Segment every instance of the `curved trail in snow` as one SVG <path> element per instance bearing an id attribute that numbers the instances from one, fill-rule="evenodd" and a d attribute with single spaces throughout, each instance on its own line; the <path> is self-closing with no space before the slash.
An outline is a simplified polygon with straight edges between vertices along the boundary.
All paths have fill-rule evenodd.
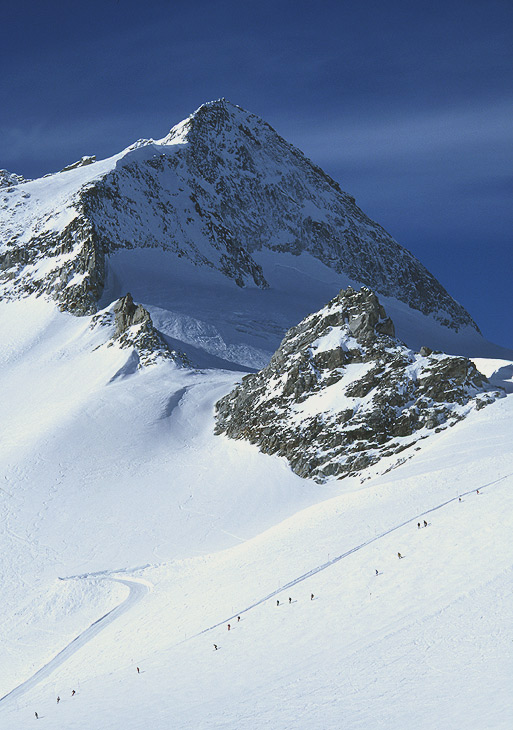
<path id="1" fill-rule="evenodd" d="M 233 615 L 185 639 L 177 644 L 179 645 L 198 637 L 235 619 L 239 616 L 275 597 L 290 588 L 327 569 L 337 563 L 341 560 L 409 524 L 417 521 L 433 512 L 441 509 L 451 503 L 457 501 L 461 497 L 476 493 L 476 488 L 480 491 L 486 488 L 494 485 L 512 476 L 512 473 L 503 476 L 489 483 L 471 489 L 445 501 L 434 507 L 406 520 L 358 545 L 307 572 L 283 585 L 279 588 L 257 601 L 248 607 L 242 609 Z"/>
<path id="2" fill-rule="evenodd" d="M 19 697 L 49 675 L 117 618 L 128 611 L 146 595 L 152 588 L 151 584 L 141 579 L 112 577 L 105 575 L 105 580 L 111 580 L 125 584 L 129 589 L 129 594 L 125 600 L 91 625 L 73 640 L 51 660 L 28 679 L 0 698 L 0 704 L 9 699 L 14 699 Z M 335 557 L 292 580 L 255 602 L 251 605 L 179 642 L 177 646 L 192 640 L 221 626 L 271 599 L 290 588 L 325 570 L 343 559 L 411 523 L 442 508 L 464 496 L 477 492 L 475 487 L 471 489 L 445 501 L 434 507 L 406 520 Z M 480 491 L 496 484 L 513 475 L 507 474 L 491 482 L 477 487 Z M 67 579 L 90 577 L 95 574 L 86 574 L 82 576 L 74 576 Z"/>
<path id="3" fill-rule="evenodd" d="M 74 639 L 52 659 L 29 678 L 0 698 L 0 703 L 17 698 L 35 686 L 43 679 L 49 676 L 57 668 L 101 632 L 105 628 L 140 601 L 151 589 L 151 584 L 140 579 L 111 577 L 104 576 L 106 580 L 110 580 L 124 584 L 129 588 L 129 594 L 126 599 L 94 622 Z M 90 577 L 94 574 L 80 576 L 75 578 Z M 64 580 L 71 580 L 71 577 Z"/>

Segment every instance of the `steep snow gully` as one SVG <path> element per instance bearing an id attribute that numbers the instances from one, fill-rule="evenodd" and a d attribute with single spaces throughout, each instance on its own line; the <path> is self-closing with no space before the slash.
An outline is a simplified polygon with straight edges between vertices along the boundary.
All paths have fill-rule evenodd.
<path id="1" fill-rule="evenodd" d="M 132 578 L 123 578 L 115 577 L 106 573 L 94 573 L 77 576 L 71 576 L 59 580 L 73 580 L 96 577 L 121 583 L 128 587 L 129 593 L 125 600 L 106 614 L 94 622 L 84 631 L 74 639 L 51 660 L 37 671 L 34 675 L 0 698 L 0 703 L 18 698 L 27 691 L 35 686 L 43 679 L 47 677 L 82 647 L 90 641 L 115 620 L 128 611 L 146 595 L 153 587 L 149 582 L 142 579 Z"/>
<path id="2" fill-rule="evenodd" d="M 60 580 L 73 580 L 96 577 L 121 583 L 128 587 L 129 593 L 124 601 L 92 624 L 31 677 L 0 698 L 0 704 L 6 705 L 7 701 L 16 699 L 35 686 L 43 679 L 47 677 L 82 647 L 94 638 L 106 627 L 129 610 L 154 588 L 151 583 L 140 578 L 121 578 L 105 572 L 67 577 Z M 286 583 L 279 588 L 263 597 L 259 600 L 217 623 L 210 626 L 178 643 L 182 644 L 217 628 L 273 598 L 281 593 L 336 564 L 343 559 L 409 524 L 413 523 L 465 496 L 475 493 L 476 489 L 474 488 L 439 504 L 398 524 L 320 565 Z M 513 477 L 513 472 L 476 488 L 479 492 Z"/>

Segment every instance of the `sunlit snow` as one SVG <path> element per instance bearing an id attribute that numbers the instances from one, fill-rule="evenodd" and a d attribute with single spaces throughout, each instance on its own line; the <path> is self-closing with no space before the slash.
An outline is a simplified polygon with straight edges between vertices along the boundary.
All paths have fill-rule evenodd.
<path id="1" fill-rule="evenodd" d="M 223 370 L 190 371 L 168 362 L 111 381 L 127 359 L 127 351 L 101 345 L 107 334 L 41 300 L 28 299 L 0 305 L 2 410 L 0 524 L 3 621 L 0 632 L 0 727 L 16 730 L 32 727 L 36 716 L 57 730 L 134 730 L 149 722 L 155 730 L 213 728 L 411 728 L 509 728 L 513 719 L 510 688 L 513 675 L 512 525 L 513 439 L 511 397 L 499 400 L 448 430 L 422 441 L 413 459 L 381 476 L 318 485 L 295 476 L 282 459 L 262 455 L 251 445 L 213 436 L 213 404 L 241 375 Z"/>

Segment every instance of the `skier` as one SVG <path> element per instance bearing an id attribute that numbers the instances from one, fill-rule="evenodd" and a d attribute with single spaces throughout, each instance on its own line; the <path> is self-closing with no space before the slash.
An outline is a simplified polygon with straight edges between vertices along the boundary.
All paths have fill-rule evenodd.
<path id="1" fill-rule="evenodd" d="M 35 713 L 35 718 L 38 719 L 39 719 L 38 713 L 36 711 Z"/>
<path id="2" fill-rule="evenodd" d="M 462 502 L 462 500 L 460 496 L 459 498 L 459 502 Z"/>
<path id="3" fill-rule="evenodd" d="M 427 527 L 428 525 L 427 521 L 425 519 L 424 521 L 424 527 Z"/>
<path id="4" fill-rule="evenodd" d="M 314 599 L 314 595 L 312 592 L 311 595 L 310 600 L 313 600 Z"/>
<path id="5" fill-rule="evenodd" d="M 290 605 L 292 603 L 292 599 L 290 596 L 288 600 L 289 602 Z"/>
<path id="6" fill-rule="evenodd" d="M 240 622 L 241 619 L 239 615 L 237 618 L 237 622 Z"/>
<path id="7" fill-rule="evenodd" d="M 213 644 L 214 648 L 214 650 L 218 650 L 218 648 L 217 644 Z"/>
<path id="8" fill-rule="evenodd" d="M 231 630 L 231 626 L 229 623 L 227 626 L 227 630 L 229 631 Z"/>
<path id="9" fill-rule="evenodd" d="M 60 701 L 60 696 L 57 696 L 57 701 L 56 699 L 57 703 L 58 705 Z"/>
<path id="10" fill-rule="evenodd" d="M 403 557 L 399 551 L 397 554 L 399 559 L 401 559 Z"/>
<path id="11" fill-rule="evenodd" d="M 136 667 L 138 675 L 139 673 L 140 675 L 140 668 L 138 667 Z"/>
<path id="12" fill-rule="evenodd" d="M 71 696 L 74 696 L 76 694 L 75 690 L 72 690 Z"/>
<path id="13" fill-rule="evenodd" d="M 420 526 L 420 521 L 417 526 L 418 526 L 418 529 L 420 529 L 421 525 Z"/>
<path id="14" fill-rule="evenodd" d="M 477 494 L 480 494 L 480 492 L 478 488 L 476 491 Z"/>
<path id="15" fill-rule="evenodd" d="M 277 600 L 276 605 L 279 606 L 280 604 L 279 600 Z"/>
<path id="16" fill-rule="evenodd" d="M 379 575 L 379 572 L 376 568 L 375 572 L 376 576 Z"/>

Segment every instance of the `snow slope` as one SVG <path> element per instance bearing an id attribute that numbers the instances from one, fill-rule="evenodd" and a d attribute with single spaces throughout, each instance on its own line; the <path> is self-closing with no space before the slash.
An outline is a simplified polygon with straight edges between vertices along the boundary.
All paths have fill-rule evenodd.
<path id="1" fill-rule="evenodd" d="M 266 365 L 287 330 L 309 314 L 318 310 L 341 289 L 351 285 L 358 289 L 359 285 L 344 275 L 338 274 L 307 253 L 296 256 L 291 254 L 265 251 L 254 253 L 253 257 L 266 273 L 270 288 L 239 288 L 219 273 L 206 268 L 198 268 L 183 259 L 177 259 L 170 264 L 168 254 L 157 249 L 136 249 L 114 253 L 108 259 L 105 289 L 99 304 L 105 306 L 128 291 L 150 311 L 154 324 L 173 346 L 188 353 L 194 363 L 205 365 L 259 369 Z M 397 299 L 380 296 L 381 301 L 394 322 L 397 336 L 417 352 L 423 345 L 452 354 L 513 359 L 513 352 L 487 341 L 471 327 L 463 328 L 457 333 L 443 326 L 432 317 L 423 315 Z M 222 359 L 213 361 L 210 356 Z"/>
<path id="2" fill-rule="evenodd" d="M 2 578 L 2 620 L 0 640 L 0 729 L 17 730 L 33 727 L 34 713 L 55 730 L 131 730 L 150 723 L 155 730 L 214 728 L 384 728 L 507 729 L 513 722 L 512 566 L 513 400 L 509 395 L 447 430 L 423 440 L 410 460 L 383 475 L 378 470 L 321 486 L 294 476 L 281 458 L 263 456 L 251 445 L 213 436 L 213 405 L 242 374 L 226 370 L 187 370 L 167 361 L 138 372 L 129 367 L 130 353 L 105 343 L 105 332 L 89 329 L 89 318 L 73 318 L 41 299 L 0 303 L 3 348 L 0 353 L 1 422 L 0 455 L 0 574 Z M 507 379 L 511 363 L 488 362 L 488 369 Z M 131 581 L 144 581 L 137 594 L 129 593 Z"/>

